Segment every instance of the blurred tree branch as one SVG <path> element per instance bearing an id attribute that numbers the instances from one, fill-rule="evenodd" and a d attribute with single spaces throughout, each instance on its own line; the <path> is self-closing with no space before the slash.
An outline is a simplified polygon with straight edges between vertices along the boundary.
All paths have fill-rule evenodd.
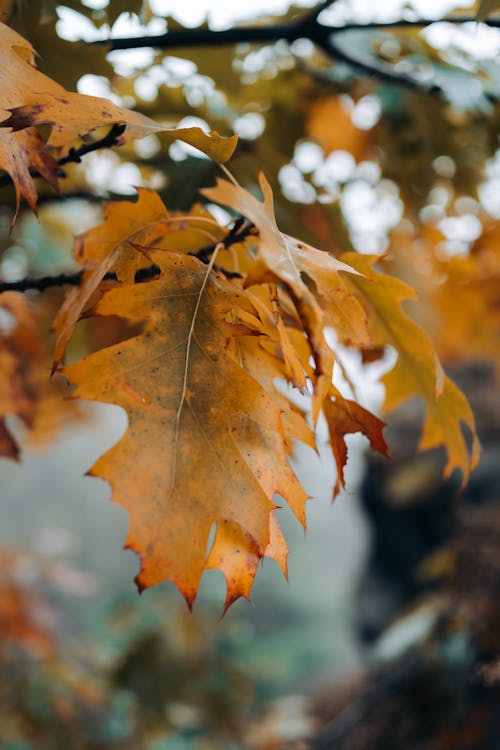
<path id="1" fill-rule="evenodd" d="M 331 60 L 344 63 L 363 74 L 373 77 L 381 81 L 428 93 L 443 94 L 441 87 L 404 73 L 397 72 L 392 66 L 369 55 L 362 58 L 349 52 L 336 43 L 336 38 L 347 32 L 358 31 L 417 28 L 425 28 L 437 22 L 443 22 L 461 25 L 468 23 L 478 23 L 474 16 L 455 16 L 438 19 L 427 19 L 423 18 L 412 20 L 403 19 L 384 23 L 347 23 L 341 26 L 328 26 L 319 22 L 319 17 L 323 10 L 332 5 L 335 1 L 328 0 L 321 3 L 310 12 L 296 21 L 265 26 L 259 25 L 236 27 L 224 30 L 213 30 L 208 28 L 188 29 L 168 32 L 162 35 L 144 35 L 136 37 L 99 40 L 90 43 L 95 45 L 106 46 L 109 51 L 149 47 L 160 49 L 176 49 L 184 47 L 204 47 L 232 45 L 242 42 L 262 44 L 283 41 L 291 43 L 300 39 L 307 39 L 324 52 Z M 500 18 L 489 18 L 482 22 L 488 26 L 500 28 Z"/>

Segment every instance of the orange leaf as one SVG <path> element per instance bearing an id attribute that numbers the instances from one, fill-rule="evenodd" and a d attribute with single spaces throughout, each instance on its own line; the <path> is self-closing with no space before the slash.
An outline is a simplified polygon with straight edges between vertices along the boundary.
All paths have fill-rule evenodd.
<path id="1" fill-rule="evenodd" d="M 307 135 L 317 141 L 327 155 L 336 150 L 344 150 L 350 152 L 358 162 L 365 158 L 372 139 L 371 132 L 357 128 L 352 121 L 349 111 L 339 96 L 329 96 L 314 102 L 309 112 L 306 124 L 306 131 Z"/>
<path id="2" fill-rule="evenodd" d="M 34 307 L 21 293 L 5 292 L 0 297 L 0 455 L 16 459 L 18 455 L 18 448 L 5 422 L 5 416 L 16 415 L 29 430 L 28 439 L 34 444 L 46 442 L 58 428 L 60 421 L 69 413 L 76 417 L 77 411 L 73 403 L 61 399 L 60 383 L 50 379 L 50 355 L 44 342 L 43 335 Z"/>
<path id="3" fill-rule="evenodd" d="M 322 403 L 330 388 L 333 370 L 333 354 L 324 337 L 324 327 L 328 321 L 327 314 L 334 316 L 333 309 L 341 309 L 340 301 L 346 297 L 343 282 L 338 275 L 339 270 L 357 272 L 327 254 L 284 235 L 279 231 L 274 215 L 272 190 L 262 171 L 259 176 L 259 183 L 265 201 L 259 200 L 237 184 L 222 180 L 217 180 L 216 186 L 200 191 L 209 199 L 230 207 L 247 217 L 259 230 L 259 237 L 251 240 L 258 244 L 258 251 L 245 279 L 245 286 L 259 283 L 279 281 L 286 285 L 308 338 L 315 364 L 313 410 L 313 420 L 317 419 Z M 315 294 L 304 281 L 302 274 L 310 276 L 321 289 L 321 293 Z M 357 318 L 365 316 L 358 306 Z"/>
<path id="4" fill-rule="evenodd" d="M 269 521 L 275 492 L 297 504 L 306 497 L 287 462 L 278 402 L 232 357 L 227 344 L 226 316 L 240 305 L 238 288 L 192 257 L 168 253 L 156 257 L 164 274 L 156 280 L 109 291 L 94 308 L 97 315 L 120 315 L 132 322 L 145 321 L 142 334 L 100 351 L 64 369 L 67 376 L 77 387 L 78 396 L 122 405 L 129 415 L 129 429 L 119 443 L 93 465 L 92 474 L 110 481 L 114 499 L 126 508 L 131 519 L 127 545 L 140 554 L 142 566 L 136 583 L 142 589 L 164 580 L 174 581 L 191 606 L 203 571 L 208 565 L 220 568 L 228 580 L 228 602 L 248 594 L 254 572 L 253 558 L 261 559 L 272 540 Z M 216 523 L 216 541 L 207 563 L 206 547 L 212 523 Z M 237 538 L 242 557 L 237 560 L 229 542 Z"/>

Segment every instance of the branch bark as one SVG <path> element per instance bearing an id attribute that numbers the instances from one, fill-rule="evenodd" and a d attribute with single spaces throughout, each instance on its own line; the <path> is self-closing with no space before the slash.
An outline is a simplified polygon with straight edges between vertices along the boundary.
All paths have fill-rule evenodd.
<path id="1" fill-rule="evenodd" d="M 79 286 L 82 281 L 83 270 L 70 273 L 64 273 L 37 278 L 26 278 L 21 280 L 9 282 L 0 282 L 0 294 L 9 291 L 25 292 L 29 290 L 43 291 L 49 288 L 64 286 Z M 232 228 L 223 240 L 203 247 L 196 252 L 190 254 L 207 265 L 215 249 L 222 244 L 225 249 L 242 242 L 250 236 L 256 233 L 256 229 L 254 225 L 248 222 L 241 216 L 234 223 Z M 134 283 L 140 283 L 156 276 L 160 273 L 159 267 L 154 265 L 136 271 Z M 213 268 L 221 272 L 228 278 L 241 278 L 241 274 L 226 269 L 215 264 Z M 107 272 L 103 278 L 104 281 L 111 280 L 117 281 L 116 272 Z"/>

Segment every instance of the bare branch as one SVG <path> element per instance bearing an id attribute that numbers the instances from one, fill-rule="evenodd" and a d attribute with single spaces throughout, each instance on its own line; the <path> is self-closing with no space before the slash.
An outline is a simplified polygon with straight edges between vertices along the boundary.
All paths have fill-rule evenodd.
<path id="1" fill-rule="evenodd" d="M 54 275 L 32 279 L 28 278 L 12 282 L 0 282 L 0 293 L 11 291 L 24 292 L 30 290 L 43 291 L 49 288 L 64 286 L 79 286 L 82 281 L 82 270 L 71 273 Z M 242 242 L 250 236 L 256 234 L 256 227 L 248 222 L 241 216 L 235 221 L 233 226 L 224 239 L 201 248 L 197 252 L 189 253 L 205 264 L 208 264 L 214 250 L 222 244 L 225 249 Z M 154 265 L 136 271 L 134 279 L 135 283 L 141 283 L 160 274 L 160 268 Z M 240 273 L 228 270 L 215 264 L 214 269 L 222 273 L 228 278 L 242 278 Z M 102 281 L 117 281 L 116 272 L 107 272 Z"/>
<path id="2" fill-rule="evenodd" d="M 253 43 L 271 43 L 281 40 L 292 42 L 300 38 L 306 38 L 316 44 L 320 44 L 328 37 L 341 34 L 347 31 L 383 30 L 402 28 L 423 28 L 439 22 L 444 22 L 453 24 L 478 23 L 474 16 L 455 16 L 438 19 L 427 19 L 423 18 L 411 20 L 403 19 L 391 22 L 347 23 L 340 26 L 328 26 L 319 23 L 318 17 L 322 11 L 333 4 L 334 0 L 319 4 L 310 14 L 295 22 L 265 26 L 254 26 L 236 27 L 224 30 L 198 29 L 186 29 L 153 36 L 145 35 L 134 37 L 91 41 L 92 45 L 104 46 L 110 51 L 114 50 L 147 47 L 162 49 L 172 49 L 182 47 L 196 47 L 234 45 L 240 42 Z M 493 27 L 500 28 L 500 18 L 486 18 L 481 23 Z"/>
<path id="3" fill-rule="evenodd" d="M 376 78 L 380 81 L 397 85 L 411 90 L 440 95 L 445 95 L 443 90 L 438 84 L 424 82 L 405 73 L 399 73 L 390 66 L 382 61 L 377 61 L 373 60 L 368 57 L 362 59 L 347 52 L 334 43 L 333 37 L 326 42 L 319 45 L 324 52 L 331 57 L 370 77 Z"/>
<path id="4" fill-rule="evenodd" d="M 382 30 L 402 28 L 424 28 L 437 23 L 448 23 L 456 25 L 462 25 L 466 23 L 478 23 L 478 20 L 472 16 L 454 16 L 435 19 L 422 19 L 406 20 L 404 19 L 391 22 L 380 23 L 372 22 L 362 24 L 352 23 L 345 24 L 341 27 L 335 27 L 340 31 L 375 30 L 379 29 Z M 489 18 L 482 21 L 481 24 L 496 28 L 500 28 L 500 18 Z M 332 28 L 333 33 L 336 30 Z"/>

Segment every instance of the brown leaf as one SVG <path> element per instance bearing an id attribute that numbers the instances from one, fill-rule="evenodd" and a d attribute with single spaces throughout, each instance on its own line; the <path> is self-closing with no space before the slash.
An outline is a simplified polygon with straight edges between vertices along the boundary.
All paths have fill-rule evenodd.
<path id="1" fill-rule="evenodd" d="M 360 432 L 369 439 L 371 448 L 388 457 L 388 449 L 383 436 L 383 429 L 386 424 L 354 401 L 343 399 L 337 392 L 333 398 L 325 400 L 323 408 L 329 431 L 330 442 L 337 467 L 337 479 L 334 489 L 334 498 L 345 485 L 344 476 L 344 468 L 347 462 L 347 446 L 345 440 L 345 435 Z"/>

